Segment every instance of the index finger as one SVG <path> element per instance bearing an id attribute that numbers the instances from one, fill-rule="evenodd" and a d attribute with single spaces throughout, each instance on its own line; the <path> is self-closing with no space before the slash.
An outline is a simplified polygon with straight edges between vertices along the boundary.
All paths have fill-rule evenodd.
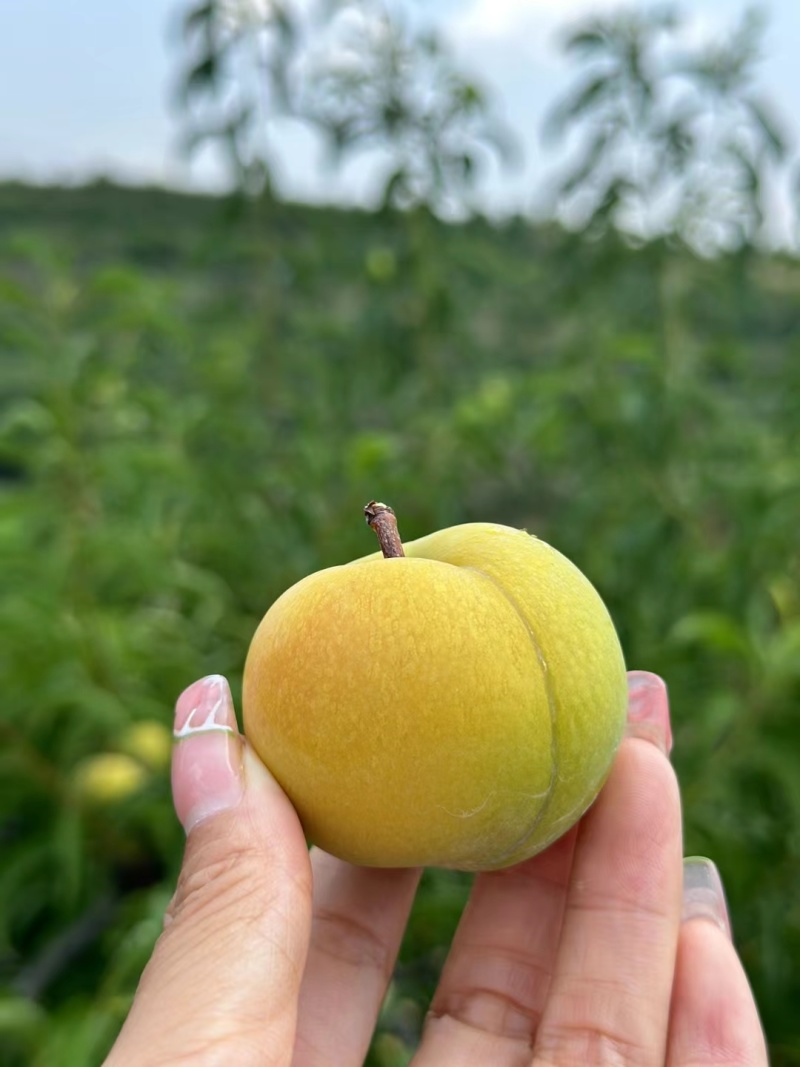
<path id="1" fill-rule="evenodd" d="M 359 1067 L 363 1063 L 395 962 L 421 873 L 417 868 L 383 869 L 354 866 L 315 848 L 311 852 L 313 879 L 313 909 L 311 939 L 301 987 L 292 1067 Z"/>

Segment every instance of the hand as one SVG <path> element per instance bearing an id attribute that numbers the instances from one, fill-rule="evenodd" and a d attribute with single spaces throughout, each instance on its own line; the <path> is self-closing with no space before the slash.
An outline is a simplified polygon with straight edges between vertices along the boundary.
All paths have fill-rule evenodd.
<path id="1" fill-rule="evenodd" d="M 574 1064 L 688 1067 L 707 1064 L 768 1064 L 754 998 L 732 943 L 719 875 L 709 860 L 682 860 L 679 790 L 667 756 L 671 742 L 666 689 L 656 676 L 636 671 L 629 676 L 629 728 L 605 788 L 580 825 L 541 855 L 505 871 L 477 875 L 427 1018 L 413 1067 L 570 1067 Z M 412 903 L 420 871 L 360 869 L 307 846 L 297 817 L 288 800 L 239 735 L 227 683 L 217 676 L 193 684 L 178 700 L 173 771 L 174 806 L 189 836 L 181 876 L 160 937 L 107 1067 L 180 1064 L 250 1067 L 360 1067 L 365 1057 Z"/>

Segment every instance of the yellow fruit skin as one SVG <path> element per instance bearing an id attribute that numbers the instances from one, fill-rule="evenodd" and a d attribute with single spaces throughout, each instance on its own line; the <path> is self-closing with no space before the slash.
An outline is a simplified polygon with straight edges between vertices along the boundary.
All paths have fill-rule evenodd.
<path id="1" fill-rule="evenodd" d="M 405 545 L 406 558 L 370 557 L 311 575 L 284 593 L 266 614 L 254 636 L 244 670 L 244 730 L 257 753 L 289 794 L 309 837 L 322 848 L 354 863 L 378 866 L 436 866 L 472 870 L 498 869 L 529 857 L 566 832 L 593 801 L 606 776 L 625 727 L 627 692 L 624 660 L 611 619 L 593 586 L 562 554 L 525 532 L 483 522 L 453 527 Z"/>

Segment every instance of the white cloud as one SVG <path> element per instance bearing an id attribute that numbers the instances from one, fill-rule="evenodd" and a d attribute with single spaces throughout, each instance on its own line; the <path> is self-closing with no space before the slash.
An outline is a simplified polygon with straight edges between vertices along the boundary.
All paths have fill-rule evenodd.
<path id="1" fill-rule="evenodd" d="M 557 4 L 551 0 L 470 0 L 448 22 L 447 29 L 452 39 L 461 46 L 478 45 L 500 46 L 528 52 L 534 51 L 540 55 L 553 51 L 552 33 L 557 27 L 596 9 L 596 4 L 589 0 L 561 0 Z"/>
<path id="2" fill-rule="evenodd" d="M 551 0 L 470 0 L 445 19 L 446 34 L 460 48 L 470 52 L 503 50 L 510 56 L 523 54 L 552 66 L 557 60 L 559 34 L 573 23 L 588 16 L 610 14 L 616 10 L 640 7 L 646 10 L 649 5 L 647 0 Z M 742 13 L 711 9 L 683 12 L 682 39 L 687 46 L 697 45 L 724 35 L 738 20 Z"/>

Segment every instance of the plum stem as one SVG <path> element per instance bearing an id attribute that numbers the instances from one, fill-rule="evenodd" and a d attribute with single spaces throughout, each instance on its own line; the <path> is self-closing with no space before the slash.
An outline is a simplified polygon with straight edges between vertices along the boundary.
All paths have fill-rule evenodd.
<path id="1" fill-rule="evenodd" d="M 372 501 L 364 507 L 364 512 L 367 523 L 375 531 L 382 551 L 385 558 L 397 558 L 405 556 L 397 525 L 395 514 L 390 506 L 376 501 Z"/>

